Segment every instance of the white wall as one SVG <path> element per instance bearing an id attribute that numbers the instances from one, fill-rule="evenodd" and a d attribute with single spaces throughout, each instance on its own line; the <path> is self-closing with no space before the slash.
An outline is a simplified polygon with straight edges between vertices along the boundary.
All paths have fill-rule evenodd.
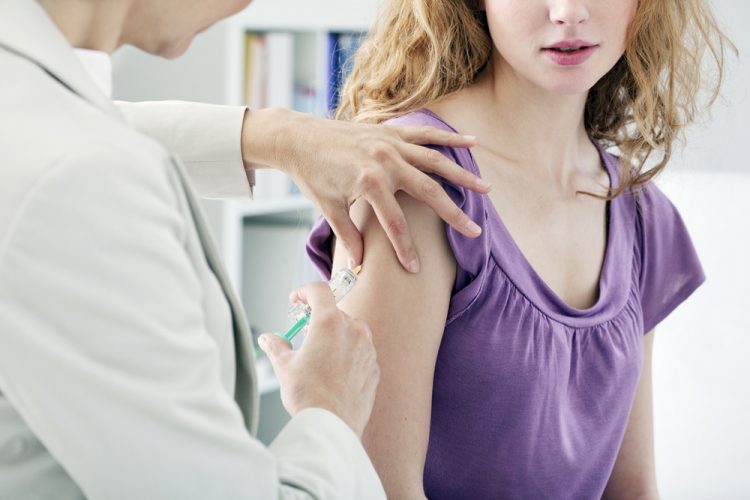
<path id="1" fill-rule="evenodd" d="M 747 361 L 750 350 L 750 292 L 747 285 L 750 281 L 750 234 L 747 216 L 750 212 L 750 177 L 749 173 L 729 172 L 692 171 L 665 177 L 662 186 L 679 208 L 692 235 L 707 276 L 707 282 L 671 316 L 656 328 L 654 364 L 654 383 L 657 471 L 663 499 L 749 499 L 750 494 L 750 366 Z"/>
<path id="2" fill-rule="evenodd" d="M 150 100 L 189 100 L 223 105 L 227 100 L 225 80 L 226 71 L 225 30 L 225 22 L 216 25 L 200 35 L 193 41 L 187 53 L 175 60 L 169 60 L 149 55 L 130 46 L 123 47 L 113 56 L 113 68 L 115 76 L 113 83 L 113 98 L 133 101 Z"/>
<path id="3" fill-rule="evenodd" d="M 675 160 L 659 183 L 679 208 L 691 233 L 707 275 L 707 283 L 656 329 L 654 383 L 657 471 L 662 497 L 667 500 L 750 499 L 750 331 L 750 170 L 748 158 L 750 103 L 748 84 L 750 80 L 750 2 L 743 0 L 716 0 L 714 4 L 721 21 L 740 50 L 740 57 L 729 57 L 723 101 L 717 104 L 710 120 L 689 132 L 684 150 Z"/>

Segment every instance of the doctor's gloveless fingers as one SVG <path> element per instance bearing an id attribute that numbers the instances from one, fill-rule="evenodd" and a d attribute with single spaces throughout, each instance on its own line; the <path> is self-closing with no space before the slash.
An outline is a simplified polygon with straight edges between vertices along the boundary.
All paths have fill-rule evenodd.
<path id="1" fill-rule="evenodd" d="M 423 147 L 428 145 L 458 148 L 469 148 L 475 146 L 477 142 L 475 137 L 461 135 L 427 126 L 386 126 L 394 129 L 405 143 L 401 153 L 402 157 L 408 162 L 422 171 L 435 174 L 455 184 L 480 193 L 487 193 L 492 188 L 486 181 L 461 167 L 434 149 Z"/>
<path id="2" fill-rule="evenodd" d="M 450 198 L 439 182 L 422 172 L 412 169 L 412 171 L 405 174 L 401 186 L 410 196 L 423 202 L 435 211 L 439 217 L 459 232 L 468 237 L 477 237 L 481 232 L 481 228 L 464 213 Z M 460 173 L 450 172 L 451 177 L 461 178 L 468 183 L 475 176 L 462 169 Z M 428 151 L 444 158 L 439 152 L 432 150 Z M 457 183 L 456 179 L 451 181 Z"/>
<path id="3" fill-rule="evenodd" d="M 371 332 L 365 322 L 348 316 L 335 306 L 332 292 L 324 282 L 302 286 L 293 292 L 290 299 L 310 304 L 312 312 L 309 331 L 301 348 L 289 357 L 289 362 L 274 365 L 282 387 L 281 394 L 284 405 L 292 415 L 308 406 L 328 409 L 340 417 L 360 436 L 370 417 L 380 373 Z"/>

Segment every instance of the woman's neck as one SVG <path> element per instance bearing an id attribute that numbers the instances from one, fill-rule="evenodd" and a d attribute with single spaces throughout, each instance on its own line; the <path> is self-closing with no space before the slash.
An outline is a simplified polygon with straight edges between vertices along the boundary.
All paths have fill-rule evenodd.
<path id="1" fill-rule="evenodd" d="M 73 47 L 107 52 L 111 54 L 121 45 L 122 34 L 131 2 L 125 1 L 57 0 L 37 0 L 42 7 L 56 24 Z"/>
<path id="2" fill-rule="evenodd" d="M 585 160 L 591 157 L 593 147 L 585 129 L 583 117 L 587 95 L 565 95 L 548 92 L 522 79 L 505 64 L 500 63 L 489 66 L 479 77 L 475 86 L 482 107 L 484 128 L 494 140 L 483 142 L 488 152 L 539 170 L 540 174 L 560 179 L 579 173 L 582 165 L 591 164 Z M 487 109 L 498 110 L 487 114 Z"/>

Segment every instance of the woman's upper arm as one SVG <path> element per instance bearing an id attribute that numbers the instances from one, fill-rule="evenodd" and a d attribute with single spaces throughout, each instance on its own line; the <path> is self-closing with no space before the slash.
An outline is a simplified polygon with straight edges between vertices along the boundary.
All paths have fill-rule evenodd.
<path id="1" fill-rule="evenodd" d="M 608 499 L 633 499 L 650 500 L 658 498 L 655 470 L 652 390 L 652 357 L 654 332 L 652 331 L 643 336 L 644 348 L 643 366 L 624 437 L 614 467 L 603 496 Z"/>
<path id="2" fill-rule="evenodd" d="M 403 270 L 385 234 L 369 205 L 361 201 L 352 206 L 352 216 L 364 237 L 363 267 L 358 284 L 339 306 L 349 315 L 363 319 L 371 328 L 381 370 L 381 379 L 373 412 L 363 437 L 364 444 L 384 484 L 389 498 L 415 498 L 423 495 L 422 479 L 429 434 L 433 377 L 436 359 L 444 328 L 455 275 L 455 263 L 446 237 L 443 223 L 431 210 L 403 193 L 396 196 L 407 218 L 422 266 L 419 274 L 410 274 Z M 342 268 L 348 257 L 342 245 L 337 243 L 333 269 Z"/>

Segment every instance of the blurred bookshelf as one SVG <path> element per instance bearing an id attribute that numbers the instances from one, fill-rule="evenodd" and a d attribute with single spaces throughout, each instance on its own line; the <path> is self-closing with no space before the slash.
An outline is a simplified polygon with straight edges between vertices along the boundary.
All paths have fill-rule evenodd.
<path id="1" fill-rule="evenodd" d="M 248 105 L 251 109 L 278 106 L 327 117 L 338 103 L 338 90 L 349 69 L 352 56 L 375 17 L 377 0 L 320 0 L 312 3 L 302 0 L 255 0 L 246 9 L 214 26 L 196 38 L 187 52 L 176 60 L 162 60 L 126 46 L 113 57 L 115 99 L 134 101 L 178 99 L 219 104 Z M 306 236 L 318 214 L 312 202 L 303 197 L 292 181 L 276 170 L 258 169 L 254 200 L 201 200 L 231 280 L 248 313 L 248 320 L 255 334 L 281 330 L 288 326 L 286 314 L 289 292 L 302 283 L 320 279 L 306 258 L 304 247 Z M 264 359 L 259 358 L 259 385 L 263 399 L 259 439 L 269 442 L 284 423 L 278 399 L 278 385 Z"/>

